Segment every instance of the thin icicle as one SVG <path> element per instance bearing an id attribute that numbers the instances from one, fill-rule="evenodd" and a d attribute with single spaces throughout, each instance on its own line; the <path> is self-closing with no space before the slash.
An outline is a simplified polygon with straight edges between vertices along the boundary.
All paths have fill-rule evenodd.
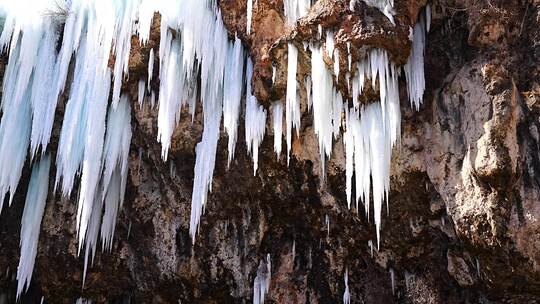
<path id="1" fill-rule="evenodd" d="M 330 232 L 330 222 L 328 214 L 325 214 L 325 221 L 327 234 L 327 238 L 329 238 Z"/>
<path id="2" fill-rule="evenodd" d="M 393 268 L 390 268 L 389 272 L 390 272 L 391 279 L 391 283 L 392 293 L 395 294 L 395 276 Z"/>
<path id="3" fill-rule="evenodd" d="M 332 58 L 332 57 L 334 53 L 335 44 L 334 43 L 334 35 L 333 31 L 328 30 L 326 32 L 325 47 L 328 57 Z"/>
<path id="4" fill-rule="evenodd" d="M 287 164 L 289 164 L 290 152 L 292 145 L 292 128 L 296 129 L 297 136 L 299 136 L 300 122 L 300 106 L 297 97 L 297 83 L 296 79 L 297 69 L 298 51 L 295 45 L 291 43 L 288 43 L 288 61 L 287 80 L 286 103 L 286 110 L 285 112 L 286 128 L 287 156 Z"/>
<path id="5" fill-rule="evenodd" d="M 336 78 L 336 81 L 339 77 L 340 68 L 339 65 L 339 49 L 335 48 L 334 51 L 334 62 L 333 60 L 334 66 L 333 64 L 334 70 L 334 74 Z"/>
<path id="6" fill-rule="evenodd" d="M 271 273 L 271 267 L 270 254 L 267 254 L 266 261 L 262 260 L 260 261 L 254 281 L 253 286 L 253 304 L 264 304 L 265 300 L 265 297 L 269 290 L 270 285 Z"/>
<path id="7" fill-rule="evenodd" d="M 425 8 L 426 22 L 426 31 L 429 32 L 431 27 L 431 5 L 428 3 Z"/>
<path id="8" fill-rule="evenodd" d="M 413 31 L 412 50 L 404 69 L 407 82 L 407 90 L 411 106 L 418 110 L 419 109 L 423 99 L 423 95 L 425 88 L 424 63 L 424 55 L 426 35 L 426 27 L 424 17 L 421 13 L 418 22 L 414 27 Z M 426 9 L 426 16 L 427 14 L 427 7 Z"/>
<path id="9" fill-rule="evenodd" d="M 143 99 L 144 101 L 146 83 L 145 82 L 142 78 L 138 83 L 138 103 L 140 108 L 142 108 L 143 104 Z"/>
<path id="10" fill-rule="evenodd" d="M 50 159 L 49 155 L 45 155 L 40 162 L 34 165 L 28 188 L 21 224 L 21 233 L 20 242 L 21 252 L 19 264 L 17 271 L 17 300 L 24 291 L 28 289 L 32 276 L 36 256 L 41 224 L 48 192 L 49 181 Z"/>
<path id="11" fill-rule="evenodd" d="M 247 0 L 247 14 L 246 25 L 247 27 L 246 32 L 248 36 L 251 32 L 252 15 L 253 9 L 253 0 Z"/>
<path id="12" fill-rule="evenodd" d="M 241 80 L 244 66 L 244 52 L 240 40 L 237 36 L 235 39 L 234 45 L 230 44 L 228 48 L 227 63 L 225 68 L 224 91 L 223 111 L 224 127 L 228 135 L 228 167 L 233 159 L 237 138 L 237 133 L 240 108 L 240 103 L 242 95 L 242 84 Z"/>
<path id="13" fill-rule="evenodd" d="M 267 114 L 265 109 L 260 105 L 255 97 L 251 93 L 251 81 L 253 70 L 253 65 L 250 58 L 248 59 L 247 70 L 246 74 L 247 80 L 245 120 L 245 130 L 246 142 L 248 154 L 252 154 L 254 165 L 254 174 L 255 176 L 258 166 L 258 149 L 264 137 L 265 131 Z"/>
<path id="14" fill-rule="evenodd" d="M 84 240 L 85 255 L 84 256 L 84 266 L 83 270 L 82 287 L 84 289 L 88 267 L 89 259 L 92 266 L 97 246 L 101 217 L 102 209 L 103 205 L 101 201 L 101 193 L 98 193 L 94 199 L 90 207 L 91 211 L 88 222 L 88 228 L 86 232 L 87 236 Z"/>
<path id="15" fill-rule="evenodd" d="M 343 296 L 343 303 L 346 304 L 350 304 L 350 295 L 348 281 L 348 269 L 346 269 L 345 272 L 344 276 L 344 280 L 345 290 Z"/>
<path id="16" fill-rule="evenodd" d="M 149 92 L 151 89 L 151 82 L 153 75 L 154 65 L 155 57 L 154 53 L 154 49 L 152 48 L 150 51 L 148 65 L 148 72 L 147 88 Z"/>
<path id="17" fill-rule="evenodd" d="M 282 136 L 283 120 L 282 122 L 283 116 L 283 107 L 282 102 L 278 101 L 273 103 L 272 108 L 272 121 L 274 137 L 274 150 L 277 156 L 278 161 L 279 159 L 282 148 Z"/>
<path id="18" fill-rule="evenodd" d="M 333 105 L 334 93 L 332 76 L 330 72 L 327 68 L 323 58 L 323 52 L 321 48 L 312 47 L 312 73 L 311 73 L 313 84 L 313 122 L 314 130 L 318 137 L 319 143 L 319 150 L 321 161 L 321 173 L 324 178 L 326 157 L 330 157 L 332 149 L 333 131 L 334 131 L 333 122 L 334 117 L 333 110 Z"/>
<path id="19" fill-rule="evenodd" d="M 124 76 L 128 71 L 128 65 L 131 46 L 132 29 L 134 28 L 135 20 L 137 20 L 139 1 L 125 1 L 120 8 L 115 9 L 116 16 L 113 16 L 116 22 L 114 22 L 115 26 L 114 43 L 115 59 L 113 79 L 112 105 L 114 109 L 120 100 L 121 87 Z M 94 5 L 102 5 L 101 3 L 97 3 Z"/>
<path id="20" fill-rule="evenodd" d="M 308 110 L 311 110 L 312 104 L 312 85 L 311 78 L 309 75 L 305 77 L 304 83 L 306 91 L 306 96 L 307 100 Z"/>

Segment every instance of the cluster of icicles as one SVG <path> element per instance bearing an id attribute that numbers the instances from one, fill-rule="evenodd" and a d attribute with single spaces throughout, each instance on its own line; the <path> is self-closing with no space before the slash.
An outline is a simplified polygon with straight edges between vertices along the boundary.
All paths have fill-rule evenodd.
<path id="1" fill-rule="evenodd" d="M 239 39 L 230 40 L 214 0 L 135 0 L 131 1 L 75 0 L 60 2 L 53 0 L 31 0 L 23 5 L 16 1 L 0 2 L 0 19 L 5 18 L 0 41 L 0 51 L 8 54 L 9 61 L 5 70 L 1 105 L 0 138 L 0 205 L 8 194 L 10 205 L 18 185 L 28 153 L 32 170 L 23 214 L 21 234 L 21 256 L 17 274 L 19 296 L 29 285 L 36 255 L 41 222 L 48 194 L 51 163 L 50 141 L 59 99 L 66 99 L 55 163 L 56 173 L 53 192 L 60 191 L 64 198 L 70 198 L 78 179 L 77 227 L 79 251 L 85 248 L 83 286 L 89 259 L 93 260 L 100 236 L 103 250 L 112 248 L 116 217 L 124 199 L 131 134 L 131 113 L 129 97 L 121 93 L 122 81 L 128 78 L 128 65 L 132 35 L 136 34 L 143 45 L 148 41 L 154 12 L 161 13 L 161 38 L 158 50 L 151 50 L 147 78 L 139 80 L 139 101 L 141 105 L 150 95 L 153 105 L 156 95 L 150 88 L 154 67 L 154 51 L 158 52 L 159 82 L 157 140 L 162 144 L 162 158 L 166 161 L 173 131 L 180 119 L 181 107 L 188 106 L 193 117 L 198 99 L 202 104 L 204 129 L 201 141 L 197 146 L 191 213 L 190 232 L 194 242 L 211 186 L 222 119 L 224 129 L 228 136 L 228 164 L 234 156 L 242 97 L 245 92 L 245 141 L 254 162 L 254 174 L 257 170 L 258 150 L 265 133 L 267 113 L 251 93 L 252 64 Z M 333 33 L 328 31 L 325 44 L 313 41 L 308 45 L 312 55 L 312 77 L 305 79 L 309 106 L 313 113 L 315 131 L 318 136 L 322 168 L 331 154 L 333 142 L 342 135 L 346 149 L 347 198 L 350 206 L 353 173 L 356 177 L 356 202 L 361 199 L 369 210 L 369 197 L 373 196 L 377 236 L 379 240 L 381 205 L 388 197 L 391 150 L 400 137 L 400 116 L 398 86 L 399 69 L 389 61 L 385 50 L 374 49 L 357 66 L 357 72 L 350 82 L 354 107 L 349 109 L 341 94 L 333 85 L 333 76 L 323 60 L 324 52 L 336 60 L 340 53 L 333 46 Z M 298 49 L 289 42 L 287 94 L 284 107 L 279 100 L 271 108 L 275 153 L 281 154 L 284 109 L 288 163 L 293 130 L 300 131 L 300 110 L 296 77 Z M 404 67 L 411 103 L 418 109 L 424 89 L 423 58 L 426 22 L 422 19 L 411 32 L 413 50 L 408 64 Z M 369 78 L 376 85 L 378 79 L 380 100 L 365 106 L 360 105 L 357 98 L 362 92 L 364 80 Z M 286 20 L 291 24 L 309 11 L 310 1 L 285 1 Z M 270 269 L 255 282 L 256 298 L 263 302 L 270 276 Z M 251 29 L 252 2 L 248 3 L 248 33 Z M 339 75 L 339 65 L 334 65 L 334 76 Z M 114 56 L 114 66 L 109 66 L 109 56 Z M 352 62 L 349 55 L 349 78 Z M 170 29 L 176 30 L 179 35 L 173 35 Z M 342 112 L 346 119 L 342 125 Z"/>

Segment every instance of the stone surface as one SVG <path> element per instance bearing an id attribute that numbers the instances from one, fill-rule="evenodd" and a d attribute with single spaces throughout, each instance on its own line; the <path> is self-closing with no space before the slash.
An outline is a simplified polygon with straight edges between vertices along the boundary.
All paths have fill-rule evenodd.
<path id="1" fill-rule="evenodd" d="M 401 143 L 393 154 L 389 211 L 383 215 L 382 242 L 379 249 L 368 246 L 375 238 L 373 220 L 365 218 L 363 206 L 346 209 L 343 146 L 338 138 L 325 181 L 321 179 L 317 142 L 302 94 L 302 135 L 295 139 L 291 164 L 287 168 L 285 156 L 276 161 L 270 134 L 261 146 L 258 175 L 252 177 L 252 165 L 241 136 L 233 164 L 227 169 L 227 150 L 224 132 L 219 145 L 212 192 L 194 246 L 188 233 L 195 146 L 202 133 L 200 108 L 192 122 L 186 111 L 174 133 L 168 162 L 162 162 L 157 141 L 157 111 L 146 103 L 141 110 L 136 103 L 138 78 L 145 77 L 149 49 L 159 45 L 158 14 L 155 19 L 150 43 L 142 48 L 134 37 L 130 64 L 130 78 L 122 88 L 133 96 L 133 134 L 126 201 L 119 215 L 112 252 L 98 253 L 81 292 L 82 258 L 77 256 L 75 222 L 76 200 L 50 195 L 44 216 L 33 282 L 24 302 L 37 303 L 43 294 L 48 303 L 73 303 L 80 295 L 101 302 L 131 300 L 137 303 L 251 303 L 252 287 L 259 261 L 271 255 L 273 273 L 267 303 L 337 303 L 342 301 L 345 269 L 348 269 L 351 303 L 537 303 L 540 299 L 540 1 L 505 1 L 441 0 L 432 3 L 433 20 L 426 51 L 426 93 L 419 113 L 409 108 L 405 89 L 401 93 L 403 121 Z M 254 93 L 266 108 L 275 100 L 284 99 L 286 83 L 286 41 L 299 45 L 299 81 L 309 72 L 309 53 L 303 51 L 302 42 L 316 38 L 318 25 L 336 32 L 336 46 L 346 55 L 345 43 L 350 40 L 357 60 L 368 47 L 386 48 L 395 62 L 404 63 L 410 51 L 408 33 L 425 1 L 396 1 L 396 27 L 392 26 L 383 14 L 358 0 L 353 13 L 347 1 L 321 0 L 294 26 L 285 25 L 281 0 L 258 0 L 254 6 L 252 34 L 245 35 L 245 1 L 222 0 L 219 4 L 230 36 L 239 35 L 254 60 Z M 26 168 L 13 204 L 0 213 L 0 272 L 0 289 L 10 302 L 14 297 L 14 277 L 19 257 L 18 234 L 29 172 Z M 63 107 L 60 102 L 51 149 L 56 147 Z M 348 97 L 344 78 L 339 77 L 338 88 Z M 157 93 L 159 79 L 156 65 L 152 86 Z M 395 292 L 391 288 L 390 268 L 395 272 Z M 276 85 L 271 82 L 273 64 L 277 69 Z M 0 76 L 7 58 L 0 57 Z M 329 231 L 324 220 L 328 215 Z"/>

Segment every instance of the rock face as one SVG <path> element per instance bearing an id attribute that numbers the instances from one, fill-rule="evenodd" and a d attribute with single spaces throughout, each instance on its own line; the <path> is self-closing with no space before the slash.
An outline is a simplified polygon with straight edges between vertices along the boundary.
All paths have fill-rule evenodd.
<path id="1" fill-rule="evenodd" d="M 159 44 L 159 18 L 156 14 L 149 44 L 142 48 L 134 37 L 129 79 L 122 88 L 133 96 L 133 132 L 126 199 L 117 222 L 113 251 L 97 254 L 81 292 L 82 260 L 77 254 L 74 201 L 50 194 L 43 221 L 32 285 L 23 301 L 37 303 L 43 295 L 48 303 L 72 303 L 80 296 L 100 302 L 132 301 L 136 303 L 249 303 L 253 297 L 253 282 L 260 262 L 270 254 L 272 269 L 267 303 L 341 303 L 345 288 L 344 275 L 347 269 L 351 303 L 537 303 L 540 293 L 540 1 L 502 1 L 442 0 L 431 3 L 432 25 L 427 39 L 425 72 L 427 88 L 420 112 L 409 108 L 406 90 L 402 90 L 402 138 L 392 158 L 391 190 L 387 213 L 383 217 L 381 248 L 376 249 L 373 220 L 365 218 L 363 206 L 347 209 L 342 139 L 338 139 L 324 179 L 321 175 L 318 148 L 304 94 L 302 101 L 302 136 L 294 138 L 293 156 L 288 167 L 284 156 L 276 160 L 268 133 L 260 149 L 258 174 L 253 176 L 252 163 L 242 142 L 238 145 L 234 162 L 227 168 L 227 146 L 224 133 L 219 144 L 212 191 L 194 245 L 189 235 L 189 218 L 196 144 L 202 135 L 201 115 L 198 111 L 192 124 L 185 112 L 174 134 L 168 161 L 163 163 L 157 141 L 157 111 L 147 103 L 140 109 L 137 103 L 137 76 L 146 74 L 149 49 Z M 240 37 L 254 60 L 253 92 L 267 109 L 273 100 L 284 100 L 286 81 L 286 42 L 296 43 L 299 50 L 298 80 L 309 72 L 310 54 L 303 51 L 302 42 L 318 38 L 318 26 L 335 31 L 336 47 L 346 55 L 346 42 L 350 41 L 353 55 L 360 56 L 370 47 L 386 48 L 395 63 L 404 64 L 410 52 L 409 27 L 415 23 L 426 1 L 395 0 L 395 27 L 381 12 L 360 1 L 350 1 L 319 0 L 295 26 L 285 25 L 282 0 L 255 0 L 251 35 L 246 34 L 246 1 L 222 0 L 219 4 L 230 35 Z M 1 303 L 14 301 L 14 278 L 18 261 L 20 221 L 30 168 L 26 169 L 12 205 L 0 213 L 0 271 L 6 271 L 0 278 Z M 60 104 L 52 144 L 56 146 L 63 108 Z M 336 84 L 347 97 L 347 82 L 342 75 Z M 347 70 L 346 56 L 341 56 L 340 70 Z M 157 89 L 159 80 L 156 66 L 152 86 Z M 276 67 L 276 83 L 272 85 L 272 66 Z M 0 76 L 6 60 L 0 57 Z"/>

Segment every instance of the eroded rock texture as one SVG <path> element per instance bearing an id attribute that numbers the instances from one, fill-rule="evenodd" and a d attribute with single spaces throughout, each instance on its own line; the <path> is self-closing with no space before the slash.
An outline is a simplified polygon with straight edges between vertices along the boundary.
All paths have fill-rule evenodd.
<path id="1" fill-rule="evenodd" d="M 393 153 L 389 214 L 384 215 L 380 250 L 368 246 L 376 241 L 372 220 L 365 219 L 363 206 L 347 210 L 342 139 L 336 142 L 325 181 L 321 177 L 317 142 L 303 92 L 301 137 L 294 138 L 293 156 L 287 168 L 285 156 L 276 161 L 269 128 L 261 149 L 258 174 L 252 177 L 252 163 L 242 142 L 238 145 L 234 162 L 227 168 L 227 148 L 224 132 L 219 145 L 213 187 L 194 245 L 188 233 L 195 144 L 200 140 L 203 120 L 198 110 L 193 123 L 186 111 L 174 133 L 168 162 L 162 162 L 157 141 L 156 110 L 146 103 L 142 109 L 137 105 L 137 78 L 146 76 L 149 49 L 159 44 L 159 15 L 155 17 L 150 43 L 142 48 L 134 37 L 129 79 L 123 88 L 133 96 L 133 133 L 126 200 L 118 219 L 113 252 L 98 253 L 81 292 L 82 258 L 77 255 L 74 202 L 50 194 L 44 216 L 32 286 L 23 301 L 37 304 L 43 295 L 47 303 L 70 303 L 81 296 L 100 302 L 171 303 L 249 303 L 259 261 L 270 254 L 273 271 L 267 303 L 340 303 L 344 292 L 344 272 L 348 268 L 351 303 L 537 303 L 540 295 L 540 0 L 518 1 L 443 0 L 430 3 L 433 17 L 426 50 L 426 91 L 423 105 L 418 113 L 410 108 L 405 90 L 401 91 L 402 109 L 402 136 L 400 145 Z M 356 60 L 371 47 L 385 47 L 395 63 L 404 64 L 410 51 L 409 27 L 414 24 L 426 1 L 396 0 L 395 27 L 382 13 L 358 0 L 351 11 L 349 1 L 319 0 L 295 26 L 285 25 L 282 0 L 254 0 L 252 34 L 246 35 L 246 2 L 242 0 L 223 0 L 219 2 L 230 36 L 239 35 L 254 60 L 254 94 L 267 109 L 273 100 L 284 100 L 286 81 L 286 42 L 294 42 L 300 50 L 298 80 L 309 74 L 310 56 L 301 43 L 318 38 L 318 26 L 335 31 L 336 46 L 344 55 L 349 41 Z M 27 168 L 11 208 L 5 207 L 0 216 L 0 290 L 4 291 L 1 300 L 14 301 L 14 279 L 19 253 L 19 228 L 29 172 Z M 64 106 L 60 103 L 52 145 L 56 145 Z M 345 96 L 349 96 L 343 75 L 336 84 Z M 155 66 L 153 89 L 158 89 L 158 70 Z M 272 86 L 272 65 L 277 69 L 276 83 Z M 346 56 L 341 56 L 341 70 L 346 70 Z M 393 271 L 395 279 L 394 289 L 390 278 Z"/>

